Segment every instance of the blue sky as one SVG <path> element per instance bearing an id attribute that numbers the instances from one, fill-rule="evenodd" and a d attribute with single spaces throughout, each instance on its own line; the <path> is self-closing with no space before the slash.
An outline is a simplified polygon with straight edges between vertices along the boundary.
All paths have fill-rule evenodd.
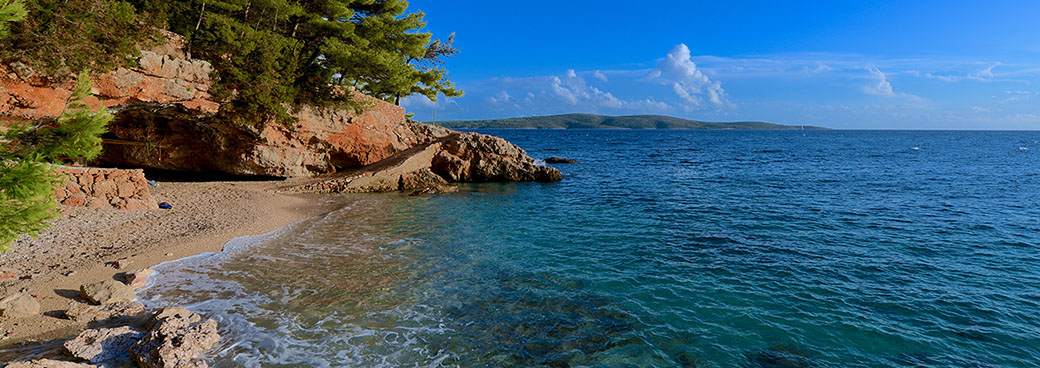
<path id="1" fill-rule="evenodd" d="M 454 31 L 460 54 L 448 60 L 449 77 L 467 93 L 463 98 L 430 100 L 413 96 L 402 103 L 421 120 L 480 119 L 580 112 L 614 115 L 659 114 L 711 121 L 751 120 L 845 128 L 882 129 L 1040 129 L 1040 1 L 642 1 L 470 1 L 412 0 L 410 9 L 426 12 L 427 30 L 442 39 Z"/>

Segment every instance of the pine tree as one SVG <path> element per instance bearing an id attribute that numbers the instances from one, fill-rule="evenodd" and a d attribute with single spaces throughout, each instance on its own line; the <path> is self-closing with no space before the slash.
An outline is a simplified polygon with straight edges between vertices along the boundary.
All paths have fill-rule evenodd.
<path id="1" fill-rule="evenodd" d="M 47 221 L 56 218 L 54 191 L 57 186 L 63 179 L 54 173 L 55 165 L 65 160 L 82 158 L 93 159 L 101 153 L 101 135 L 105 133 L 107 125 L 113 118 L 103 107 L 92 112 L 85 102 L 91 95 L 91 83 L 86 73 L 82 73 L 79 77 L 73 92 L 67 101 L 65 110 L 57 120 L 10 126 L 0 134 L 0 251 L 4 251 L 22 234 L 34 235 L 48 227 Z"/>
<path id="2" fill-rule="evenodd" d="M 0 0 L 0 13 L 0 39 L 6 38 L 10 33 L 9 23 L 18 22 L 23 21 L 27 15 L 26 9 L 22 0 L 14 0 L 7 2 L 4 0 Z"/>
<path id="3" fill-rule="evenodd" d="M 450 42 L 431 41 L 431 34 L 416 32 L 425 26 L 422 12 L 407 13 L 408 3 L 402 0 L 200 0 L 174 2 L 155 0 L 131 0 L 143 11 L 165 15 L 170 30 L 188 37 L 191 56 L 212 62 L 219 77 L 212 92 L 216 98 L 224 100 L 221 113 L 226 119 L 247 123 L 263 123 L 271 120 L 292 123 L 291 109 L 304 105 L 341 108 L 362 108 L 346 91 L 354 89 L 391 102 L 398 102 L 402 97 L 418 93 L 434 99 L 439 95 L 460 96 L 461 92 L 447 79 L 442 60 L 456 53 Z"/>

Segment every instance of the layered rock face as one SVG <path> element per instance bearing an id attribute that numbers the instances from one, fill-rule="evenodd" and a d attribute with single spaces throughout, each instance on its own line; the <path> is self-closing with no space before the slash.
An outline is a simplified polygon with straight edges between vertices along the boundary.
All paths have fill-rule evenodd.
<path id="1" fill-rule="evenodd" d="M 116 117 L 109 127 L 103 156 L 94 163 L 101 166 L 133 167 L 198 172 L 219 172 L 238 175 L 287 177 L 311 177 L 356 169 L 376 164 L 408 150 L 441 142 L 427 168 L 445 180 L 453 182 L 493 181 L 558 181 L 559 171 L 534 165 L 523 151 L 503 140 L 471 133 L 457 134 L 446 129 L 409 121 L 403 108 L 358 93 L 354 96 L 366 106 L 362 113 L 305 107 L 294 113 L 299 122 L 290 127 L 274 123 L 251 126 L 222 121 L 217 114 L 221 105 L 210 96 L 212 67 L 206 61 L 186 59 L 181 49 L 183 39 L 168 33 L 169 43 L 153 50 L 143 51 L 135 68 L 122 68 L 93 78 L 97 104 L 107 107 Z M 70 92 L 72 82 L 56 85 L 24 68 L 10 65 L 0 72 L 0 127 L 4 120 L 37 120 L 58 117 Z M 451 141 L 441 140 L 451 135 Z"/>

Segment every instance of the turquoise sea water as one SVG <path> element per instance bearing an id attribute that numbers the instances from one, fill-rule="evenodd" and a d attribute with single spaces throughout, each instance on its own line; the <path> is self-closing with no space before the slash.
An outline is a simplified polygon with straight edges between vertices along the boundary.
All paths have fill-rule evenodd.
<path id="1" fill-rule="evenodd" d="M 503 136 L 540 158 L 556 156 L 578 159 L 580 164 L 560 165 L 565 181 L 553 184 L 488 184 L 464 186 L 458 194 L 411 198 L 401 194 L 328 196 L 328 200 L 340 209 L 261 237 L 237 239 L 225 252 L 160 265 L 156 282 L 140 294 L 147 305 L 183 304 L 220 320 L 224 339 L 207 358 L 214 367 L 348 366 L 353 367 L 553 366 L 632 367 L 1034 367 L 1040 365 L 1040 132 L 704 131 L 497 130 L 488 133 Z"/>

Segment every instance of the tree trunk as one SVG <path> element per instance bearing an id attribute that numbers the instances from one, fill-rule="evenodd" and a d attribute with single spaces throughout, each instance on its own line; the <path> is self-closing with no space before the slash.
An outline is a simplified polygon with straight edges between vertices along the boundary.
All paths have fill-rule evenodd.
<path id="1" fill-rule="evenodd" d="M 202 6 L 200 13 L 197 23 L 194 30 L 198 31 L 200 27 L 204 16 L 205 10 L 207 4 L 204 0 Z"/>
<path id="2" fill-rule="evenodd" d="M 195 33 L 199 30 L 204 17 L 206 5 L 206 1 L 203 1 L 202 7 L 200 13 L 197 23 L 194 29 L 191 33 L 188 41 L 188 45 L 186 47 L 185 53 L 188 58 L 191 59 L 191 51 L 193 42 L 195 37 Z"/>

